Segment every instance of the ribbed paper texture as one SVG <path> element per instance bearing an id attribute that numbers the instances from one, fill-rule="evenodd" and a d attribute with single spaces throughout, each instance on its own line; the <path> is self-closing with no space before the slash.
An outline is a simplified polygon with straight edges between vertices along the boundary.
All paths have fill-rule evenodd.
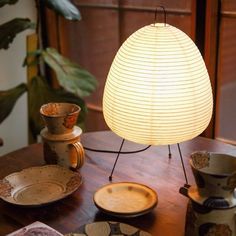
<path id="1" fill-rule="evenodd" d="M 211 85 L 205 64 L 199 51 L 190 38 L 184 33 L 178 29 L 168 24 L 156 24 L 143 27 L 134 33 L 126 40 L 117 53 L 111 66 L 105 86 L 103 101 L 104 116 L 107 124 L 116 134 L 128 140 L 143 144 L 160 145 L 178 143 L 195 137 L 205 130 L 211 118 L 213 105 Z"/>

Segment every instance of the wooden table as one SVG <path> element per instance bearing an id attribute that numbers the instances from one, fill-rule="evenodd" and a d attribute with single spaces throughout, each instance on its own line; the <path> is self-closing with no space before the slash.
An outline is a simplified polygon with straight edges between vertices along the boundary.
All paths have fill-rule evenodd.
<path id="1" fill-rule="evenodd" d="M 27 208 L 14 206 L 0 200 L 0 236 L 4 235 L 36 221 L 40 221 L 54 228 L 62 233 L 76 232 L 79 227 L 84 224 L 96 221 L 117 221 L 127 223 L 152 233 L 154 236 L 158 235 L 173 236 L 184 235 L 185 216 L 188 199 L 178 192 L 180 187 L 184 185 L 185 181 L 178 152 L 176 145 L 171 146 L 172 152 L 172 159 L 168 160 L 168 150 L 167 146 L 152 147 L 145 151 L 137 154 L 121 155 L 114 173 L 113 182 L 126 181 L 131 181 L 141 183 L 147 185 L 157 191 L 159 200 L 157 207 L 150 213 L 135 218 L 123 219 L 110 216 L 100 212 L 95 206 L 93 202 L 93 194 L 101 186 L 109 183 L 108 178 L 116 156 L 115 154 L 109 154 L 86 151 L 86 161 L 81 170 L 83 178 L 83 184 L 75 193 L 65 199 L 46 206 L 35 208 Z M 11 173 L 31 166 L 44 165 L 42 144 L 34 144 L 0 157 L 0 179 Z M 194 184 L 194 182 L 188 162 L 188 157 L 193 151 L 204 150 L 226 153 L 236 155 L 236 147 L 201 137 L 181 144 L 182 152 L 184 159 L 190 184 Z M 82 142 L 84 146 L 99 149 L 118 150 L 122 140 L 110 131 L 103 132 L 96 132 L 86 133 L 82 135 Z M 129 142 L 125 142 L 124 146 L 124 150 L 131 150 L 140 149 L 142 146 Z"/>

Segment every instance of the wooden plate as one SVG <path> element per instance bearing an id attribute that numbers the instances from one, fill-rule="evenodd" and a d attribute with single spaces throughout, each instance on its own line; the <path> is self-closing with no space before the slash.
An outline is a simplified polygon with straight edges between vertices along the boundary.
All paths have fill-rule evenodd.
<path id="1" fill-rule="evenodd" d="M 113 215 L 119 217 L 133 217 L 145 214 L 152 210 L 157 204 L 157 195 L 155 191 L 148 187 L 144 185 L 136 183 L 130 182 L 121 182 L 117 183 L 114 183 L 106 185 L 97 190 L 94 195 L 94 202 L 98 209 L 108 214 Z"/>
<path id="2" fill-rule="evenodd" d="M 74 172 L 66 168 L 62 167 L 58 165 L 44 165 L 46 166 L 33 167 L 25 169 L 19 172 L 14 173 L 7 176 L 4 179 L 0 180 L 0 197 L 5 201 L 14 204 L 24 206 L 39 206 L 51 203 L 66 197 L 71 194 L 78 189 L 82 182 L 81 176 L 78 172 Z"/>

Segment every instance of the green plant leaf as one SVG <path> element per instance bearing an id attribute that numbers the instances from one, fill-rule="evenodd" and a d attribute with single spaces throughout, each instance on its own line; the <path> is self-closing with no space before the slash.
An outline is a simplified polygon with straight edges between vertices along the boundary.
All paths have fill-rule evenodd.
<path id="1" fill-rule="evenodd" d="M 13 40 L 17 34 L 27 29 L 36 27 L 34 26 L 36 25 L 29 20 L 31 19 L 16 18 L 14 19 L 1 25 L 0 26 L 0 49 L 8 49 L 9 47 L 9 45 Z"/>
<path id="2" fill-rule="evenodd" d="M 64 17 L 69 20 L 81 20 L 81 15 L 79 11 L 76 7 L 76 6 L 72 4 L 69 0 L 45 0 L 45 2 L 46 6 L 56 11 L 58 14 L 63 16 Z"/>
<path id="3" fill-rule="evenodd" d="M 72 62 L 58 53 L 55 49 L 51 48 L 47 48 L 46 50 L 42 52 L 42 56 L 44 60 L 55 72 L 59 83 L 63 88 L 69 92 L 73 93 L 75 95 L 80 97 L 84 97 L 89 95 L 94 91 L 97 86 L 97 81 L 93 75 L 92 75 L 87 71 L 80 66 Z"/>
<path id="4" fill-rule="evenodd" d="M 39 111 L 41 106 L 46 103 L 53 102 L 65 102 L 74 103 L 80 106 L 81 107 L 81 111 L 79 115 L 78 121 L 78 125 L 83 128 L 83 124 L 87 111 L 87 109 L 84 101 L 80 98 L 62 89 L 57 90 L 50 88 L 45 79 L 41 77 L 37 76 L 39 77 L 34 77 L 29 85 L 29 112 L 30 128 L 33 135 L 35 137 L 38 135 L 44 126 L 44 124 L 40 115 Z"/>
<path id="5" fill-rule="evenodd" d="M 10 114 L 18 98 L 26 91 L 27 91 L 27 87 L 26 84 L 23 83 L 11 89 L 4 91 L 0 91 L 0 123 L 2 123 L 5 118 Z"/>
<path id="6" fill-rule="evenodd" d="M 0 8 L 7 4 L 14 4 L 19 0 L 0 0 Z"/>

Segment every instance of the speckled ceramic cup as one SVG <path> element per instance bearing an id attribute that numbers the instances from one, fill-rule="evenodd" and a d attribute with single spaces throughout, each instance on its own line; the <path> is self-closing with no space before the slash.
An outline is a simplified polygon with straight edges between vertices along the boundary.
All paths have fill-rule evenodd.
<path id="1" fill-rule="evenodd" d="M 40 113 L 42 117 L 49 132 L 49 133 L 54 134 L 63 134 L 72 132 L 73 128 L 75 125 L 77 121 L 79 113 L 81 109 L 78 105 L 70 103 L 49 103 L 41 106 L 40 111 Z"/>
<path id="2" fill-rule="evenodd" d="M 236 188 L 236 157 L 225 154 L 220 153 L 204 152 L 196 152 L 191 155 L 190 163 L 200 195 L 205 196 L 228 198 L 233 198 L 234 189 Z"/>
<path id="3" fill-rule="evenodd" d="M 75 169 L 81 168 L 83 166 L 84 162 L 85 155 L 83 147 L 80 141 L 80 137 L 82 133 L 82 129 L 76 126 L 75 126 L 73 130 L 73 132 L 64 134 L 57 134 L 57 135 L 49 133 L 47 129 L 45 127 L 40 133 L 42 138 L 43 144 L 44 158 L 46 163 L 49 164 L 56 164 L 60 165 L 64 167 Z"/>

